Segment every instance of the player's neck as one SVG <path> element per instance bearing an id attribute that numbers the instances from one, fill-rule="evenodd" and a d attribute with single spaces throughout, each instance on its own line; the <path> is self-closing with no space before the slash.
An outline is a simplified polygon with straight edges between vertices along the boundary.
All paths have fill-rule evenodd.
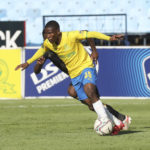
<path id="1" fill-rule="evenodd" d="M 62 33 L 61 31 L 56 42 L 54 43 L 57 45 L 59 45 L 61 41 L 62 37 Z"/>

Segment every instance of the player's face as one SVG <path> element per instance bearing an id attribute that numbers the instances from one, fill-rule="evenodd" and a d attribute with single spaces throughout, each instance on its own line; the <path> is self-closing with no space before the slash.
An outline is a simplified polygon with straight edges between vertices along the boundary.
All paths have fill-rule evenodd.
<path id="1" fill-rule="evenodd" d="M 46 29 L 45 27 L 44 39 L 48 39 L 51 43 L 53 43 L 57 42 L 59 33 L 60 33 L 59 30 L 56 29 L 51 27 L 47 27 Z"/>

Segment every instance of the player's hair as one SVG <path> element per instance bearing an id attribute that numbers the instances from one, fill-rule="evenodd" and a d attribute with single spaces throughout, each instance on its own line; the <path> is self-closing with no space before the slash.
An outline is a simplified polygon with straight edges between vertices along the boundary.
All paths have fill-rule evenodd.
<path id="1" fill-rule="evenodd" d="M 54 21 L 56 20 L 52 20 L 48 22 L 45 26 L 45 28 L 50 27 L 55 28 L 53 29 L 58 29 L 59 31 L 60 27 L 58 23 L 59 22 Z"/>

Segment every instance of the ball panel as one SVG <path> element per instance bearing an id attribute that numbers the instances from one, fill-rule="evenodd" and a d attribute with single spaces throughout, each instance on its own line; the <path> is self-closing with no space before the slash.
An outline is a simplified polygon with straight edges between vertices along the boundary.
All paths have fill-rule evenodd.
<path id="1" fill-rule="evenodd" d="M 113 125 L 110 119 L 106 118 L 100 118 L 102 119 L 97 119 L 94 124 L 94 130 L 95 130 L 97 134 L 102 135 L 110 135 L 111 134 L 113 129 Z"/>

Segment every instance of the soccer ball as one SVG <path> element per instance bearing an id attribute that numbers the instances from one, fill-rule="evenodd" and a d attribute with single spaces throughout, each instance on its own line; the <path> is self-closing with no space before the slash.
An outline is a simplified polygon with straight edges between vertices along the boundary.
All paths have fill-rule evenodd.
<path id="1" fill-rule="evenodd" d="M 95 123 L 94 124 L 94 129 L 96 132 L 98 134 L 102 136 L 105 135 L 110 135 L 111 134 L 113 129 L 113 125 L 110 119 L 106 118 L 102 118 L 100 119 L 96 119 Z"/>

